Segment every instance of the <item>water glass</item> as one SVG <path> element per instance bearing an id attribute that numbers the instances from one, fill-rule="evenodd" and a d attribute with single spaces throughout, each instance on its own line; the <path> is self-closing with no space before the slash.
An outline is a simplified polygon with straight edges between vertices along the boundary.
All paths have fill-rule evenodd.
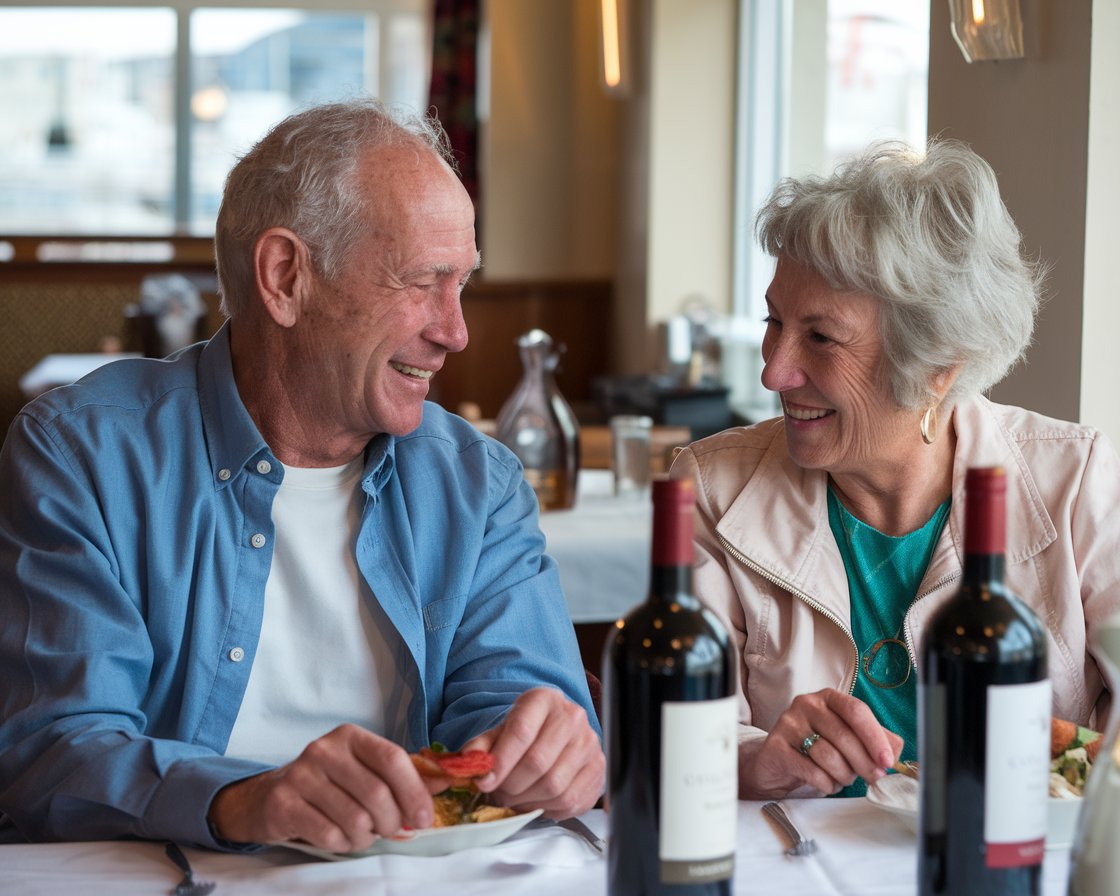
<path id="1" fill-rule="evenodd" d="M 612 453 L 611 458 L 615 496 L 622 496 L 642 494 L 650 487 L 650 445 L 652 420 L 649 416 L 619 415 L 610 419 Z"/>

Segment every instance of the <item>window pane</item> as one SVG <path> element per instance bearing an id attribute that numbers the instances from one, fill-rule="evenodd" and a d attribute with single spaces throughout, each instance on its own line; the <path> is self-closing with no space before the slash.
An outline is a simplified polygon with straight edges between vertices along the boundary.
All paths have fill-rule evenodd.
<path id="1" fill-rule="evenodd" d="M 288 113 L 309 104 L 376 92 L 379 66 L 377 56 L 379 18 L 375 15 L 312 13 L 288 10 L 249 10 L 203 9 L 192 14 L 191 31 L 194 79 L 192 98 L 192 232 L 213 233 L 224 178 L 234 160 Z"/>
<path id="2" fill-rule="evenodd" d="M 382 95 L 386 102 L 409 107 L 419 112 L 426 111 L 431 67 L 427 24 L 421 16 L 397 14 L 389 18 L 388 41 L 388 82 Z"/>
<path id="3" fill-rule="evenodd" d="M 929 4 L 888 2 L 881 0 L 829 0 L 827 106 L 825 129 L 825 171 L 831 171 L 838 162 L 861 149 L 874 138 L 902 138 L 920 148 L 926 140 L 929 20 Z"/>
<path id="4" fill-rule="evenodd" d="M 3 148 L 3 163 L 0 167 L 0 231 L 11 233 L 136 234 L 165 233 L 172 229 L 173 90 L 172 81 L 176 20 L 171 9 L 33 8 L 0 8 L 0 144 Z"/>

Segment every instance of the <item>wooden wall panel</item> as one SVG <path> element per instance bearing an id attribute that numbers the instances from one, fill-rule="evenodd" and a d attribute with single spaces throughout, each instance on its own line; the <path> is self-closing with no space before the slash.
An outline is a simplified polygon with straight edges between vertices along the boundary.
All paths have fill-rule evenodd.
<path id="1" fill-rule="evenodd" d="M 595 422 L 591 386 L 595 377 L 611 373 L 610 354 L 613 292 L 608 280 L 502 283 L 470 282 L 463 296 L 464 313 L 469 333 L 469 344 L 463 352 L 448 356 L 444 367 L 432 382 L 432 398 L 454 411 L 462 401 L 477 402 L 484 417 L 494 418 L 521 378 L 522 367 L 516 344 L 517 337 L 535 327 L 546 330 L 556 343 L 565 345 L 557 377 L 559 389 L 573 406 L 582 423 Z"/>
<path id="2" fill-rule="evenodd" d="M 557 379 L 562 392 L 573 405 L 582 423 L 596 422 L 591 389 L 593 378 L 610 372 L 612 288 L 609 282 L 597 280 L 490 284 L 475 279 L 463 294 L 463 306 L 471 340 L 464 352 L 448 356 L 445 367 L 433 381 L 432 398 L 455 411 L 464 400 L 478 403 L 484 417 L 494 417 L 521 377 L 521 364 L 515 342 L 518 336 L 538 326 L 566 347 Z M 146 274 L 178 271 L 202 278 L 213 273 L 207 254 L 198 257 L 162 265 L 108 262 L 64 264 L 15 263 L 0 267 L 0 436 L 24 402 L 17 380 L 46 354 L 96 352 L 103 336 L 120 336 L 130 351 L 140 347 L 129 343 L 122 309 L 138 298 L 140 281 Z M 211 333 L 222 322 L 214 292 L 202 292 L 210 307 L 209 326 Z"/>

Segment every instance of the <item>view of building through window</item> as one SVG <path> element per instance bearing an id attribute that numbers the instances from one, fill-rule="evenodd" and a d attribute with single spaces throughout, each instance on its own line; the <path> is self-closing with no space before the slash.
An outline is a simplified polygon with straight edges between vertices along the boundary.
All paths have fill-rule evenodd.
<path id="1" fill-rule="evenodd" d="M 870 140 L 878 138 L 901 138 L 920 148 L 926 140 L 929 21 L 928 3 L 887 0 L 829 0 L 827 32 L 827 80 L 823 170 L 830 171 L 844 158 L 862 149 Z"/>
<path id="2" fill-rule="evenodd" d="M 175 13 L 168 9 L 15 9 L 0 9 L 0 145 L 4 146 L 5 165 L 0 166 L 0 229 L 6 232 L 167 233 L 172 229 L 171 202 L 173 183 L 174 145 L 172 85 L 176 26 Z"/>
<path id="3" fill-rule="evenodd" d="M 0 232 L 17 233 L 164 235 L 179 231 L 208 237 L 213 230 L 224 177 L 236 158 L 277 121 L 303 105 L 367 93 L 419 110 L 426 105 L 429 54 L 426 22 L 416 2 L 370 4 L 365 9 L 381 8 L 381 12 L 284 9 L 177 8 L 0 6 L 0 145 L 5 146 L 5 164 L 0 167 Z M 179 15 L 189 16 L 189 47 L 177 44 Z M 178 84 L 175 74 L 189 65 L 191 84 Z"/>

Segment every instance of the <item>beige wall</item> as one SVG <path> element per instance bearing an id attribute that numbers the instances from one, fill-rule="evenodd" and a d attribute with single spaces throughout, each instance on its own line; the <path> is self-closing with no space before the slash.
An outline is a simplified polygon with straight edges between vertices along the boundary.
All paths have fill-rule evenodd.
<path id="1" fill-rule="evenodd" d="M 1118 110 L 1114 98 L 1117 73 L 1116 47 L 1120 42 L 1120 20 L 1113 0 L 1022 0 L 1026 58 L 996 63 L 967 64 L 950 36 L 947 4 L 934 0 L 931 5 L 929 130 L 965 140 L 995 167 L 1008 208 L 1023 232 L 1025 247 L 1051 265 L 1050 298 L 1041 314 L 1027 362 L 993 390 L 993 398 L 1067 419 L 1078 419 L 1100 427 L 1119 440 L 1120 430 L 1111 384 L 1120 378 L 1120 353 L 1100 335 L 1117 324 L 1111 296 L 1114 264 L 1106 266 L 1109 252 L 1115 254 L 1114 211 L 1120 203 L 1116 170 Z"/>
<path id="2" fill-rule="evenodd" d="M 662 321 L 679 311 L 683 299 L 697 295 L 721 310 L 731 306 L 736 10 L 735 0 L 653 0 L 649 138 L 650 144 L 649 200 L 648 315 L 651 323 Z"/>
<path id="3" fill-rule="evenodd" d="M 1088 176 L 1082 341 L 1080 419 L 1102 428 L 1116 444 L 1120 446 L 1120 400 L 1117 396 L 1117 385 L 1120 380 L 1120 352 L 1116 337 L 1120 330 L 1120 289 L 1117 285 L 1117 210 L 1120 206 L 1120 111 L 1117 107 L 1117 88 L 1120 84 L 1120 4 L 1113 0 L 1096 0 L 1093 4 L 1089 106 Z"/>
<path id="4" fill-rule="evenodd" d="M 487 279 L 614 277 L 617 248 L 618 212 L 618 141 L 619 103 L 606 97 L 598 84 L 597 0 L 488 0 L 488 14 L 491 31 L 491 71 L 490 112 L 482 140 L 483 168 L 480 240 Z"/>
<path id="5" fill-rule="evenodd" d="M 629 0 L 632 82 L 626 99 L 608 98 L 598 84 L 598 0 L 488 0 L 492 44 L 490 110 L 483 141 L 484 167 L 481 242 L 487 279 L 610 277 L 616 284 L 614 372 L 646 372 L 658 363 L 656 323 L 677 312 L 683 299 L 698 294 L 721 309 L 729 307 L 731 283 L 736 0 Z"/>

